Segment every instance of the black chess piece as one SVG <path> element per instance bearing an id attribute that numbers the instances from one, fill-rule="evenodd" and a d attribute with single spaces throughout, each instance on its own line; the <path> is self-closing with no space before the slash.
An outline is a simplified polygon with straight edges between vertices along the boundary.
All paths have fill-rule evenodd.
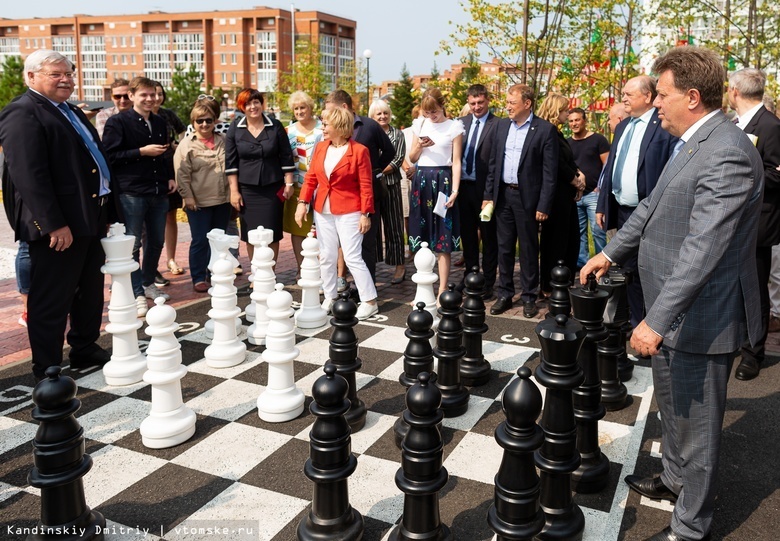
<path id="1" fill-rule="evenodd" d="M 605 406 L 601 403 L 601 379 L 599 374 L 597 348 L 599 343 L 608 338 L 608 333 L 603 324 L 603 315 L 610 295 L 608 291 L 599 288 L 594 274 L 590 274 L 584 287 L 571 289 L 570 294 L 574 318 L 583 326 L 587 334 L 578 356 L 578 361 L 585 377 L 583 383 L 573 391 L 573 405 L 577 428 L 577 447 L 582 459 L 580 467 L 572 474 L 572 489 L 579 493 L 595 493 L 605 488 L 609 479 L 610 462 L 600 449 L 598 441 L 598 423 L 606 414 Z"/>
<path id="2" fill-rule="evenodd" d="M 417 376 L 423 372 L 429 372 L 432 382 L 436 381 L 436 375 L 433 371 L 434 363 L 433 351 L 430 340 L 435 334 L 432 329 L 433 321 L 433 316 L 430 312 L 426 311 L 424 302 L 418 302 L 415 309 L 409 315 L 407 319 L 407 328 L 405 332 L 408 342 L 404 352 L 404 371 L 399 377 L 399 381 L 404 387 L 409 388 L 417 381 Z M 401 414 L 394 425 L 395 442 L 400 450 L 403 439 L 408 431 L 408 427 Z"/>
<path id="3" fill-rule="evenodd" d="M 330 360 L 337 368 L 338 374 L 345 378 L 349 385 L 348 398 L 351 404 L 349 411 L 345 415 L 353 433 L 359 431 L 365 424 L 367 411 L 364 402 L 358 398 L 355 374 L 362 366 L 362 361 L 358 356 L 358 341 L 354 329 L 358 322 L 356 317 L 357 305 L 350 299 L 349 292 L 342 292 L 337 300 L 333 303 L 331 324 L 333 328 L 329 344 L 329 354 Z"/>
<path id="4" fill-rule="evenodd" d="M 438 361 L 438 376 L 435 383 L 442 395 L 442 409 L 446 418 L 461 416 L 468 410 L 469 392 L 461 383 L 460 374 L 460 362 L 465 353 L 463 345 L 463 327 L 460 320 L 462 296 L 454 290 L 456 284 L 448 283 L 448 290 L 442 293 L 439 297 L 440 306 L 438 310 L 440 320 L 437 332 L 437 344 L 434 350 L 434 355 Z"/>
<path id="5" fill-rule="evenodd" d="M 448 481 L 448 472 L 443 466 L 443 442 L 439 427 L 444 415 L 441 409 L 442 395 L 436 385 L 432 384 L 428 373 L 424 372 L 418 375 L 418 382 L 408 389 L 406 396 L 407 409 L 403 413 L 404 418 L 410 427 L 409 432 L 402 445 L 402 457 L 401 466 L 395 476 L 396 485 L 404 494 L 404 510 L 400 523 L 392 530 L 388 537 L 389 541 L 411 541 L 416 540 L 437 541 L 451 541 L 453 537 L 448 527 L 440 522 L 439 493 Z"/>
<path id="6" fill-rule="evenodd" d="M 626 292 L 627 276 L 625 271 L 613 265 L 606 275 L 602 276 L 599 282 L 599 287 L 611 293 L 604 312 L 604 324 L 608 333 L 608 338 L 599 343 L 597 348 L 599 372 L 601 380 L 601 401 L 607 411 L 615 411 L 624 408 L 627 402 L 627 390 L 619 376 L 619 361 L 625 354 L 625 336 L 621 330 L 623 326 L 629 319 L 629 310 Z"/>
<path id="7" fill-rule="evenodd" d="M 564 260 L 559 260 L 557 265 L 551 271 L 551 278 L 550 285 L 552 290 L 549 298 L 547 318 L 553 318 L 559 314 L 563 314 L 570 318 L 571 314 L 571 305 L 569 295 L 569 290 L 572 286 L 571 273 L 570 269 L 564 265 Z"/>
<path id="8" fill-rule="evenodd" d="M 463 303 L 463 341 L 465 349 L 465 354 L 460 363 L 460 376 L 463 384 L 469 386 L 479 386 L 489 382 L 491 366 L 485 359 L 482 350 L 483 335 L 488 331 L 483 294 L 485 286 L 485 277 L 479 270 L 479 266 L 474 266 L 464 280 L 466 297 Z"/>
<path id="9" fill-rule="evenodd" d="M 542 409 L 542 396 L 536 385 L 530 380 L 531 370 L 524 366 L 517 370 L 518 378 L 508 385 L 503 394 L 502 405 L 506 420 L 498 425 L 495 432 L 495 439 L 504 450 L 502 462 L 494 481 L 495 487 L 494 503 L 490 507 L 488 513 L 488 525 L 497 535 L 496 541 L 531 541 L 544 528 L 545 518 L 539 504 L 540 485 L 534 462 L 534 452 L 540 448 L 544 440 L 544 432 L 535 422 Z"/>
<path id="10" fill-rule="evenodd" d="M 633 280 L 633 272 L 622 268 L 614 264 L 610 270 L 610 276 L 613 281 L 623 278 L 623 287 L 620 288 L 621 306 L 625 306 L 625 313 L 620 312 L 622 323 L 619 328 L 620 334 L 620 347 L 621 349 L 618 360 L 618 374 L 621 382 L 627 382 L 633 377 L 634 362 L 628 359 L 626 348 L 627 338 L 628 334 L 632 331 L 630 320 L 630 309 L 628 305 L 627 292 L 627 287 Z"/>
<path id="11" fill-rule="evenodd" d="M 74 414 L 80 409 L 81 403 L 76 397 L 78 387 L 72 378 L 60 375 L 61 366 L 51 366 L 45 372 L 46 378 L 39 382 L 33 391 L 32 398 L 36 406 L 31 415 L 39 424 L 33 443 L 34 466 L 28 475 L 28 484 L 41 490 L 41 520 L 37 527 L 38 533 L 28 535 L 28 540 L 47 540 L 62 539 L 62 531 L 71 532 L 66 538 L 74 540 L 103 540 L 106 521 L 100 512 L 91 510 L 86 503 L 83 482 L 83 478 L 92 467 L 92 459 L 85 451 L 84 432 Z"/>
<path id="12" fill-rule="evenodd" d="M 545 526 L 536 539 L 544 541 L 580 541 L 585 527 L 585 520 L 582 511 L 572 500 L 571 475 L 580 465 L 581 459 L 576 447 L 576 436 L 577 432 L 573 408 L 572 391 L 584 381 L 584 374 L 577 361 L 577 356 L 587 333 L 579 323 L 563 314 L 559 314 L 553 319 L 546 319 L 537 325 L 536 332 L 541 344 L 541 362 L 534 374 L 537 381 L 546 388 L 545 402 L 540 425 L 546 437 L 542 446 L 535 454 L 535 462 L 540 471 L 540 505 L 545 515 Z"/>
<path id="13" fill-rule="evenodd" d="M 360 541 L 364 531 L 364 518 L 349 504 L 348 489 L 348 478 L 357 468 L 357 459 L 351 451 L 351 429 L 344 415 L 349 409 L 351 404 L 347 397 L 349 387 L 347 381 L 337 374 L 337 367 L 332 363 L 326 363 L 324 368 L 325 374 L 316 380 L 312 388 L 313 401 L 309 409 L 315 418 L 310 434 L 310 458 L 305 462 L 304 473 L 315 485 L 310 513 L 299 524 L 296 537 L 301 541 Z"/>

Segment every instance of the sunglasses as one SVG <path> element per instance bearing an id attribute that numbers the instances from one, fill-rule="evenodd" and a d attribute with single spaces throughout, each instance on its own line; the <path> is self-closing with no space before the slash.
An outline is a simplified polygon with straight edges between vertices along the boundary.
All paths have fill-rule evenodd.
<path id="1" fill-rule="evenodd" d="M 196 121 L 194 122 L 198 124 L 203 124 L 210 125 L 214 123 L 214 119 L 210 118 L 202 118 L 194 120 Z"/>
<path id="2" fill-rule="evenodd" d="M 210 101 L 214 101 L 217 99 L 213 96 L 204 94 L 200 94 L 197 99 L 200 100 L 206 99 Z"/>
<path id="3" fill-rule="evenodd" d="M 122 94 L 118 95 L 112 95 L 112 98 L 117 101 L 123 100 L 129 100 L 129 95 L 127 94 Z"/>

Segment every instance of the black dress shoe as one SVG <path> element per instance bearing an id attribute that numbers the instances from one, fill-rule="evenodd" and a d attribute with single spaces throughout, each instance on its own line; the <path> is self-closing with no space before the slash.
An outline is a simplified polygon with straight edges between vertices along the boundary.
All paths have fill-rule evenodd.
<path id="1" fill-rule="evenodd" d="M 638 493 L 654 500 L 667 500 L 674 504 L 677 500 L 678 496 L 662 482 L 660 476 L 654 477 L 643 478 L 637 475 L 627 475 L 625 481 L 629 487 Z"/>
<path id="2" fill-rule="evenodd" d="M 735 372 L 735 376 L 737 379 L 745 381 L 754 379 L 759 375 L 760 369 L 760 365 L 755 359 L 743 357 Z"/>
<path id="3" fill-rule="evenodd" d="M 78 351 L 71 350 L 69 357 L 71 368 L 84 368 L 94 366 L 102 366 L 110 361 L 110 354 L 105 350 L 96 344 L 93 343 L 89 346 Z"/>
<path id="4" fill-rule="evenodd" d="M 498 299 L 490 309 L 490 313 L 493 315 L 498 315 L 505 312 L 512 307 L 512 298 L 500 297 Z"/>
<path id="5" fill-rule="evenodd" d="M 678 535 L 672 531 L 670 526 L 660 532 L 646 539 L 645 541 L 691 541 L 690 538 L 683 537 Z M 701 537 L 702 541 L 710 541 L 712 535 L 708 534 L 702 538 Z"/>
<path id="6" fill-rule="evenodd" d="M 525 318 L 532 318 L 537 315 L 539 311 L 536 306 L 535 302 L 524 302 L 523 307 L 523 314 Z"/>

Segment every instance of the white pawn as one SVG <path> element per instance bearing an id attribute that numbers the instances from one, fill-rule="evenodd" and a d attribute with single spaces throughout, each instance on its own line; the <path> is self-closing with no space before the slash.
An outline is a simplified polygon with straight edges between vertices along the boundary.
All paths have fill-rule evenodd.
<path id="1" fill-rule="evenodd" d="M 273 259 L 273 251 L 268 245 L 267 238 L 261 238 L 258 244 L 260 248 L 256 247 L 253 259 L 253 288 L 250 297 L 255 312 L 254 321 L 247 330 L 247 340 L 254 345 L 264 345 L 268 329 L 267 300 L 274 291 L 276 280 L 273 268 L 275 263 Z M 257 231 L 249 231 L 250 236 Z"/>
<path id="2" fill-rule="evenodd" d="M 214 271 L 214 264 L 221 259 L 223 255 L 230 261 L 234 268 L 240 263 L 229 251 L 231 248 L 238 249 L 240 240 L 238 236 L 227 235 L 224 230 L 218 228 L 214 228 L 206 234 L 210 245 L 210 260 L 207 268 L 212 274 Z M 210 319 L 205 322 L 204 327 L 206 338 L 210 340 L 213 339 L 214 331 L 214 322 Z M 235 321 L 237 335 L 241 333 L 242 323 L 238 316 Z M 212 294 L 213 286 L 209 290 L 209 294 Z"/>
<path id="3" fill-rule="evenodd" d="M 295 343 L 292 302 L 292 296 L 284 290 L 283 284 L 276 284 L 275 291 L 269 296 L 267 313 L 270 319 L 266 341 L 267 346 L 261 357 L 268 363 L 268 378 L 266 390 L 259 396 L 257 403 L 260 418 L 268 422 L 285 422 L 296 418 L 303 412 L 304 402 L 304 394 L 295 384 L 294 378 L 293 361 L 300 355 Z"/>
<path id="4" fill-rule="evenodd" d="M 439 321 L 437 309 L 437 298 L 434 293 L 433 284 L 438 280 L 438 276 L 433 271 L 436 260 L 436 256 L 428 247 L 428 242 L 423 242 L 420 248 L 414 257 L 414 263 L 417 271 L 411 278 L 417 285 L 415 296 L 411 306 L 415 307 L 420 302 L 425 303 L 425 310 L 433 315 L 434 321 L 432 329 L 436 331 L 438 327 Z M 435 335 L 431 339 L 432 346 L 435 346 Z"/>
<path id="5" fill-rule="evenodd" d="M 320 252 L 318 241 L 310 231 L 302 243 L 302 253 L 303 259 L 300 272 L 301 277 L 298 283 L 302 290 L 301 308 L 295 313 L 295 324 L 302 329 L 311 329 L 324 326 L 328 320 L 327 314 L 321 307 L 319 290 L 322 285 L 320 262 L 318 257 Z"/>
<path id="6" fill-rule="evenodd" d="M 248 242 L 253 245 L 255 249 L 253 258 L 251 262 L 251 268 L 249 278 L 250 282 L 254 282 L 254 276 L 258 264 L 262 262 L 258 257 L 258 251 L 262 242 L 265 241 L 266 245 L 270 245 L 273 241 L 273 230 L 264 228 L 262 225 L 255 230 L 248 231 Z M 255 321 L 256 307 L 253 301 L 249 303 L 245 310 L 245 316 L 250 323 Z M 275 284 L 275 276 L 273 282 Z"/>
<path id="7" fill-rule="evenodd" d="M 152 387 L 151 414 L 139 425 L 143 443 L 147 447 L 156 449 L 172 447 L 188 440 L 195 433 L 196 414 L 182 403 L 181 380 L 188 371 L 187 367 L 181 364 L 182 358 L 180 345 L 174 333 L 178 330 L 179 326 L 175 321 L 176 313 L 172 307 L 164 305 L 165 299 L 158 297 L 146 317 L 148 326 L 145 332 L 151 337 L 147 351 L 147 360 L 148 368 L 142 379 Z"/>
<path id="8" fill-rule="evenodd" d="M 112 351 L 111 360 L 103 367 L 103 375 L 108 385 L 128 385 L 142 381 L 147 364 L 145 357 L 139 350 L 137 332 L 143 324 L 137 316 L 137 309 L 131 281 L 131 273 L 139 268 L 139 264 L 131 258 L 135 237 L 125 234 L 125 226 L 119 222 L 110 226 L 109 235 L 100 241 L 106 256 L 106 264 L 100 268 L 102 272 L 111 276 L 112 283 L 108 311 L 109 322 L 105 328 L 112 336 Z"/>
<path id="9" fill-rule="evenodd" d="M 233 283 L 235 278 L 234 267 L 227 257 L 223 254 L 221 259 L 214 264 L 214 271 L 212 275 L 212 309 L 208 311 L 208 315 L 214 323 L 213 339 L 211 345 L 206 348 L 204 355 L 208 366 L 216 368 L 225 368 L 234 366 L 243 362 L 246 357 L 246 344 L 239 340 L 234 321 L 240 313 L 237 303 L 237 291 Z"/>

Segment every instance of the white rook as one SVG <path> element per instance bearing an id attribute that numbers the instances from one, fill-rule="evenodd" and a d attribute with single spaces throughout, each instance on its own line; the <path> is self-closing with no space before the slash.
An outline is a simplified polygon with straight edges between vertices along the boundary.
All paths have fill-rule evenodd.
<path id="1" fill-rule="evenodd" d="M 319 290 L 322 284 L 320 263 L 318 257 L 320 252 L 318 241 L 310 231 L 302 243 L 302 252 L 303 259 L 300 272 L 301 277 L 298 283 L 302 290 L 301 308 L 295 313 L 295 324 L 302 329 L 310 329 L 324 326 L 328 320 L 327 314 L 321 307 Z"/>
<path id="2" fill-rule="evenodd" d="M 284 290 L 283 284 L 276 284 L 274 292 L 269 296 L 267 314 L 270 319 L 266 341 L 266 348 L 262 355 L 263 360 L 268 363 L 268 377 L 266 390 L 259 396 L 257 403 L 260 418 L 268 422 L 285 422 L 296 418 L 303 412 L 304 402 L 304 393 L 295 385 L 293 362 L 300 353 L 295 344 L 295 329 L 293 321 L 292 296 Z"/>
<path id="3" fill-rule="evenodd" d="M 112 335 L 112 351 L 111 360 L 103 367 L 103 374 L 107 384 L 116 386 L 133 384 L 141 381 L 147 365 L 146 359 L 139 349 L 137 331 L 142 327 L 142 322 L 137 316 L 137 310 L 131 280 L 131 273 L 140 267 L 132 257 L 132 251 L 135 240 L 134 236 L 126 235 L 124 224 L 116 223 L 110 226 L 109 235 L 100 241 L 106 256 L 106 263 L 101 268 L 102 272 L 111 276 L 112 283 L 108 311 L 109 322 L 105 330 Z"/>
<path id="4" fill-rule="evenodd" d="M 237 291 L 234 285 L 235 275 L 233 271 L 234 265 L 224 254 L 221 259 L 214 264 L 214 271 L 212 275 L 212 309 L 208 311 L 208 315 L 214 323 L 212 343 L 204 350 L 204 355 L 207 365 L 216 368 L 225 368 L 234 366 L 243 362 L 246 357 L 246 345 L 237 337 L 235 321 L 240 311 L 237 305 Z"/>

